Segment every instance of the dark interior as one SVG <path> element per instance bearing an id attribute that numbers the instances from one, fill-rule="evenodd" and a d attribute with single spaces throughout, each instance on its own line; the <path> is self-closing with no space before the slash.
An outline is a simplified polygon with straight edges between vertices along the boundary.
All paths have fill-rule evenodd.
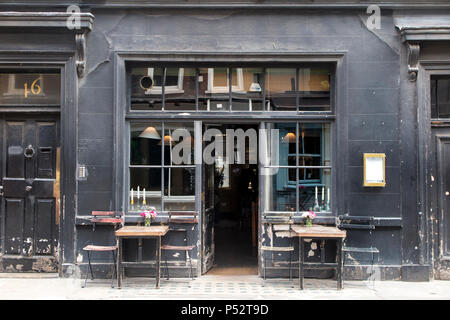
<path id="1" fill-rule="evenodd" d="M 228 171 L 228 179 L 221 174 L 220 169 L 216 167 L 215 173 L 216 177 L 214 185 L 214 232 L 215 254 L 214 264 L 208 274 L 222 275 L 257 274 L 257 218 L 258 214 L 257 210 L 258 196 L 258 164 L 249 164 L 248 155 L 245 164 L 230 164 Z M 231 125 L 213 126 L 225 133 L 227 129 L 236 129 L 240 128 L 245 131 L 250 128 L 258 131 L 258 125 L 238 125 L 235 124 Z M 248 154 L 248 139 L 246 142 L 246 154 Z"/>

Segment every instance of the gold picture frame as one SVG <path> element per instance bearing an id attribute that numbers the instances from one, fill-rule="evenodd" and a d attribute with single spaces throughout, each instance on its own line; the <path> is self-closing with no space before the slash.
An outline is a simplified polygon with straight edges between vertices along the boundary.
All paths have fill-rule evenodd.
<path id="1" fill-rule="evenodd" d="M 364 179 L 363 183 L 364 187 L 386 187 L 385 165 L 386 157 L 385 153 L 364 153 L 364 166 L 363 164 L 364 170 Z M 367 171 L 370 170 L 370 172 Z"/>

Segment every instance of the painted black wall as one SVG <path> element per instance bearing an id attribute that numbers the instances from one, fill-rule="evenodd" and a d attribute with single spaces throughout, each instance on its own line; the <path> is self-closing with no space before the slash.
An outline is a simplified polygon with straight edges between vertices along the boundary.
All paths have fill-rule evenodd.
<path id="1" fill-rule="evenodd" d="M 114 145 L 115 101 L 115 61 L 118 52 L 184 52 L 188 57 L 191 52 L 218 53 L 240 53 L 263 52 L 275 54 L 290 52 L 314 54 L 338 52 L 343 53 L 343 73 L 335 80 L 340 81 L 339 102 L 336 106 L 337 157 L 334 162 L 345 170 L 339 174 L 336 187 L 339 197 L 336 215 L 373 216 L 379 218 L 379 225 L 373 233 L 373 243 L 380 251 L 379 264 L 382 268 L 382 279 L 400 279 L 403 265 L 419 265 L 420 258 L 418 233 L 417 172 L 417 128 L 415 84 L 407 80 L 406 50 L 393 22 L 397 12 L 387 9 L 381 11 L 381 30 L 370 30 L 365 26 L 368 16 L 364 10 L 273 10 L 269 11 L 221 10 L 125 10 L 94 8 L 91 12 L 95 16 L 94 29 L 87 34 L 87 71 L 78 82 L 78 128 L 72 133 L 77 135 L 76 156 L 73 160 L 87 168 L 87 178 L 78 180 L 76 195 L 75 241 L 73 258 L 66 257 L 65 263 L 79 265 L 84 273 L 87 259 L 81 248 L 93 239 L 92 229 L 84 223 L 92 210 L 114 210 L 123 207 L 122 200 L 115 197 L 117 189 L 123 186 L 115 184 L 114 170 L 124 170 L 123 164 L 115 163 Z M 0 34 L 0 50 L 37 50 L 41 49 L 74 50 L 73 36 L 64 36 L 52 34 Z M 385 188 L 363 188 L 362 154 L 366 152 L 386 153 L 386 174 L 387 184 Z M 101 228 L 96 231 L 95 238 L 106 244 L 115 242 L 111 228 Z M 368 235 L 349 232 L 349 244 L 369 247 Z M 110 257 L 100 254 L 93 257 L 98 262 L 107 261 Z M 359 278 L 361 274 L 349 272 L 350 277 Z M 388 218 L 397 218 L 398 223 L 390 223 Z"/>

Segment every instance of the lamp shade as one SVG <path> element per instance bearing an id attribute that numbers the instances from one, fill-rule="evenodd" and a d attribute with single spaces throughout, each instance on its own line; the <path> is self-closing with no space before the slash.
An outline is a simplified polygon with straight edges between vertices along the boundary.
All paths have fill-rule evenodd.
<path id="1" fill-rule="evenodd" d="M 164 138 L 164 144 L 165 146 L 169 146 L 170 144 L 174 145 L 175 143 L 175 142 L 171 136 L 169 135 L 165 135 Z M 162 138 L 161 141 L 157 144 L 160 145 L 162 144 Z"/>
<path id="2" fill-rule="evenodd" d="M 140 138 L 155 139 L 161 139 L 161 137 L 155 128 L 151 126 L 148 126 L 139 136 Z"/>
<path id="3" fill-rule="evenodd" d="M 290 132 L 289 132 L 282 138 L 282 142 L 285 143 L 295 143 L 296 139 L 296 135 L 294 133 Z"/>

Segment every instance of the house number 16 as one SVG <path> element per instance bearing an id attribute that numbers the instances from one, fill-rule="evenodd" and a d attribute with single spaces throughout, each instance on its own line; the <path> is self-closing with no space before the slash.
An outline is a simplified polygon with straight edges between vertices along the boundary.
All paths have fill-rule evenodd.
<path id="1" fill-rule="evenodd" d="M 31 84 L 30 90 L 33 95 L 39 95 L 41 92 L 41 88 L 38 83 L 39 80 L 40 82 L 40 78 L 36 78 Z M 26 81 L 24 84 L 24 89 L 25 89 L 24 93 L 24 97 L 27 98 L 28 98 L 28 94 L 29 92 L 28 88 L 28 84 Z"/>

